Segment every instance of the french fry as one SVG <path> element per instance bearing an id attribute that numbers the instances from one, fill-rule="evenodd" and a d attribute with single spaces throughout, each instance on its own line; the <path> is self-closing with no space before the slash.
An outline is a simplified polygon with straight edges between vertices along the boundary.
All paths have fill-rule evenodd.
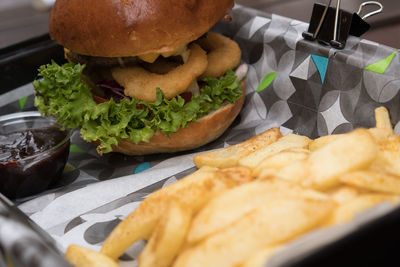
<path id="1" fill-rule="evenodd" d="M 400 177 L 387 173 L 382 172 L 378 172 L 370 170 L 360 171 L 347 173 L 340 177 L 340 179 L 343 183 L 360 188 L 382 193 L 392 194 L 396 194 L 400 195 Z"/>
<path id="2" fill-rule="evenodd" d="M 219 171 L 225 174 L 231 179 L 238 183 L 238 185 L 244 184 L 250 182 L 254 180 L 251 170 L 245 167 L 243 167 L 237 166 L 239 167 L 234 167 L 222 169 Z"/>
<path id="3" fill-rule="evenodd" d="M 239 184 L 233 179 L 226 174 L 211 168 L 207 168 L 203 170 L 202 169 L 188 176 L 169 186 L 155 192 L 149 196 L 113 230 L 103 243 L 101 253 L 107 255 L 113 259 L 117 259 L 126 249 L 139 240 L 144 239 L 148 239 L 153 231 L 161 215 L 165 212 L 170 200 L 174 200 L 178 198 L 184 204 L 191 208 L 192 212 L 197 212 L 205 203 L 218 194 Z"/>
<path id="4" fill-rule="evenodd" d="M 255 181 L 232 189 L 225 192 L 214 198 L 197 214 L 193 220 L 192 225 L 187 237 L 188 243 L 196 243 L 213 234 L 227 227 L 246 214 L 270 201 L 270 197 L 296 196 L 320 200 L 329 200 L 326 195 L 313 190 L 303 188 L 297 185 L 281 180 L 269 180 L 265 181 Z"/>
<path id="5" fill-rule="evenodd" d="M 267 246 L 287 241 L 316 227 L 329 216 L 334 207 L 333 203 L 328 200 L 307 199 L 299 197 L 275 196 L 271 196 L 271 198 L 262 205 L 244 215 L 235 222 L 218 232 L 207 238 L 195 246 L 189 248 L 180 254 L 173 266 L 177 267 L 188 266 L 192 267 L 203 266 L 235 266 L 241 263 L 251 256 L 255 252 Z"/>
<path id="6" fill-rule="evenodd" d="M 308 148 L 308 146 L 311 141 L 308 137 L 303 136 L 294 134 L 287 134 L 279 139 L 274 143 L 270 144 L 270 145 L 258 150 L 239 160 L 239 165 L 247 167 L 253 169 L 257 167 L 263 159 L 270 156 L 287 149 L 296 148 Z"/>
<path id="7" fill-rule="evenodd" d="M 266 169 L 262 169 L 259 174 L 258 179 L 263 180 L 267 180 L 273 178 L 277 178 L 300 185 L 306 178 L 310 175 L 309 164 L 307 160 L 300 160 L 292 163 L 280 169 L 272 169 L 268 168 Z"/>
<path id="8" fill-rule="evenodd" d="M 377 127 L 368 129 L 368 130 L 372 135 L 375 139 L 378 144 L 382 143 L 380 142 L 385 142 L 387 138 L 388 138 L 394 134 L 394 131 L 390 121 L 389 113 L 385 107 L 380 107 L 375 109 L 375 114 L 376 126 Z"/>
<path id="9" fill-rule="evenodd" d="M 365 194 L 367 195 L 362 195 L 351 200 L 339 206 L 334 212 L 330 220 L 329 224 L 333 224 L 344 223 L 349 221 L 353 219 L 357 214 L 370 208 L 380 203 L 384 202 L 388 202 L 394 204 L 399 203 L 400 197 L 391 195 L 371 194 Z"/>
<path id="10" fill-rule="evenodd" d="M 327 135 L 315 139 L 310 142 L 309 146 L 309 150 L 313 152 L 321 148 L 340 137 L 342 135 Z"/>
<path id="11" fill-rule="evenodd" d="M 309 150 L 313 152 L 314 151 L 319 149 L 331 142 L 335 140 L 339 137 L 343 135 L 341 134 L 332 135 L 329 135 L 320 137 L 312 141 L 309 146 Z M 393 135 L 393 129 L 391 128 L 371 128 L 367 130 L 370 132 L 370 133 L 375 139 L 377 143 L 386 140 L 389 136 Z"/>
<path id="12" fill-rule="evenodd" d="M 229 146 L 225 148 L 201 154 L 194 157 L 194 161 L 195 165 L 199 168 L 203 166 L 211 166 L 220 168 L 224 168 L 233 167 L 238 165 L 238 161 L 249 154 L 273 143 L 279 139 L 282 136 L 278 128 L 273 128 L 266 131 L 243 142 L 235 145 Z"/>
<path id="13" fill-rule="evenodd" d="M 372 164 L 371 169 L 387 172 L 400 176 L 400 136 L 395 135 L 391 135 L 384 140 L 379 143 L 379 150 L 378 155 L 376 159 Z"/>
<path id="14" fill-rule="evenodd" d="M 156 227 L 149 240 L 138 259 L 139 265 L 142 267 L 167 267 L 171 265 L 179 250 L 184 242 L 186 234 L 190 224 L 192 213 L 191 215 L 191 210 L 176 201 L 171 201 L 165 213 L 161 218 Z"/>
<path id="15" fill-rule="evenodd" d="M 255 177 L 259 176 L 262 170 L 267 169 L 280 169 L 296 161 L 304 160 L 305 159 L 310 155 L 310 151 L 306 149 L 300 148 L 291 148 L 293 149 L 288 149 L 272 155 L 263 159 L 257 167 L 253 170 L 252 175 Z"/>
<path id="16" fill-rule="evenodd" d="M 339 176 L 344 173 L 368 167 L 376 157 L 378 149 L 374 139 L 366 129 L 358 129 L 348 134 L 344 135 L 320 149 L 311 154 L 308 160 L 311 176 L 302 184 L 306 186 L 310 186 L 314 188 L 325 189 L 337 185 L 339 182 Z"/>
<path id="17" fill-rule="evenodd" d="M 70 263 L 76 267 L 118 267 L 118 263 L 107 256 L 96 251 L 90 249 L 75 245 L 70 245 L 67 250 L 65 256 L 66 260 Z"/>
<path id="18" fill-rule="evenodd" d="M 346 203 L 360 196 L 360 190 L 354 187 L 346 185 L 340 185 L 340 186 L 326 192 L 336 203 L 341 204 Z"/>
<path id="19" fill-rule="evenodd" d="M 273 255 L 283 248 L 283 246 L 281 245 L 275 245 L 271 246 L 268 246 L 254 253 L 239 266 L 241 267 L 263 267 Z"/>
<path id="20" fill-rule="evenodd" d="M 388 110 L 384 107 L 380 107 L 375 109 L 376 128 L 385 129 L 389 130 L 393 135 L 393 128 L 391 123 L 389 114 Z"/>
<path id="21" fill-rule="evenodd" d="M 350 133 L 343 135 L 321 148 L 313 152 L 307 160 L 295 162 L 287 166 L 279 171 L 278 177 L 300 184 L 306 187 L 310 187 L 319 190 L 327 190 L 340 184 L 339 176 L 345 173 L 363 169 L 369 166 L 376 157 L 378 149 L 375 141 L 366 129 L 357 129 Z M 265 174 L 260 175 L 262 178 Z"/>
<path id="22" fill-rule="evenodd" d="M 393 135 L 393 130 L 392 130 L 385 128 L 370 128 L 368 130 L 374 138 L 377 143 L 380 144 L 383 142 L 384 142 L 390 137 Z"/>

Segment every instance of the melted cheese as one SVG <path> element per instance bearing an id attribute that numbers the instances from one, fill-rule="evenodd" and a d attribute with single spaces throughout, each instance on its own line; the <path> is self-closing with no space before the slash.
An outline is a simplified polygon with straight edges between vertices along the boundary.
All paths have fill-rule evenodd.
<path id="1" fill-rule="evenodd" d="M 138 55 L 139 58 L 144 61 L 149 63 L 153 63 L 159 56 L 161 54 L 157 53 L 147 53 L 149 54 Z"/>
<path id="2" fill-rule="evenodd" d="M 150 53 L 146 54 L 138 55 L 139 58 L 144 61 L 150 63 L 152 63 L 161 55 L 165 58 L 173 56 L 181 56 L 183 61 L 186 62 L 189 56 L 190 52 L 190 51 L 187 47 L 187 45 L 183 45 L 174 50 L 168 52 L 158 53 Z"/>

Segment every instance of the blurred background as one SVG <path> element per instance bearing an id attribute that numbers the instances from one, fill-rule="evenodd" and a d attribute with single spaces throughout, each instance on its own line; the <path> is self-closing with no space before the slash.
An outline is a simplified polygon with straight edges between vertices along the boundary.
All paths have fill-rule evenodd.
<path id="1" fill-rule="evenodd" d="M 48 20 L 49 8 L 54 0 L 0 0 L 0 49 L 19 42 L 47 33 L 48 29 Z M 384 6 L 383 13 L 370 18 L 367 21 L 372 27 L 369 32 L 364 35 L 363 38 L 385 44 L 396 48 L 400 48 L 400 0 L 379 0 Z M 292 18 L 308 22 L 311 15 L 313 4 L 316 0 L 236 0 L 236 3 L 262 10 L 269 13 L 273 13 Z M 351 12 L 357 12 L 358 8 L 363 1 L 361 0 L 342 0 L 342 9 Z M 336 6 L 336 1 L 332 0 L 332 5 Z M 326 0 L 317 1 L 323 3 L 329 2 Z"/>

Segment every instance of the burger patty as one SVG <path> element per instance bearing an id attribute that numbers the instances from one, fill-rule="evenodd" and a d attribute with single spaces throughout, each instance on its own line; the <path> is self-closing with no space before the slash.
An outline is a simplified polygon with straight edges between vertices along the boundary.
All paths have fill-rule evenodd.
<path id="1" fill-rule="evenodd" d="M 110 67 L 119 66 L 123 67 L 126 65 L 130 65 L 138 63 L 140 61 L 137 56 L 129 57 L 117 57 L 119 58 L 111 57 L 96 57 L 83 55 L 75 53 L 71 51 L 66 51 L 65 54 L 66 58 L 72 62 L 75 63 L 85 64 L 91 66 L 95 66 Z"/>
<path id="2" fill-rule="evenodd" d="M 93 66 L 106 67 L 114 67 L 118 66 L 120 67 L 124 67 L 128 65 L 134 65 L 140 63 L 144 63 L 145 66 L 150 66 L 151 69 L 151 63 L 144 61 L 137 56 L 125 57 L 97 57 L 78 54 L 67 49 L 65 49 L 65 57 L 70 61 L 76 64 L 77 63 L 84 64 L 93 67 Z M 173 60 L 170 61 L 176 62 L 177 60 L 181 65 L 184 62 L 179 62 L 182 59 L 178 56 L 169 56 L 168 58 Z M 206 38 L 207 32 L 197 39 L 197 41 Z M 157 73 L 159 71 L 154 71 Z"/>

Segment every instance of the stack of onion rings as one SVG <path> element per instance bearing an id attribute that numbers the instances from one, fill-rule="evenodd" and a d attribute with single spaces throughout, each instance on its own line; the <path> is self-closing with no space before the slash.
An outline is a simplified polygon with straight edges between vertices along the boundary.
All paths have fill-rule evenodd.
<path id="1" fill-rule="evenodd" d="M 115 68 L 111 70 L 113 78 L 121 85 L 125 88 L 124 95 L 134 96 L 139 99 L 145 101 L 154 102 L 156 99 L 156 88 L 160 88 L 168 100 L 181 93 L 185 92 L 189 85 L 207 69 L 207 56 L 205 51 L 197 44 L 192 44 L 190 47 L 190 55 L 188 61 L 165 74 L 152 73 L 140 66 L 135 66 L 123 68 Z"/>
<path id="2" fill-rule="evenodd" d="M 228 69 L 233 69 L 239 65 L 241 56 L 241 51 L 237 43 L 226 37 L 215 33 L 209 32 L 205 37 L 198 40 L 189 46 L 190 54 L 188 61 L 180 65 L 166 62 L 161 58 L 155 62 L 153 67 L 148 64 L 136 65 L 123 68 L 118 67 L 111 69 L 112 77 L 121 85 L 125 88 L 125 95 L 133 96 L 140 100 L 152 102 L 156 100 L 156 89 L 159 87 L 167 99 L 171 99 L 177 95 L 185 92 L 192 83 L 199 79 L 206 77 L 213 77 L 217 78 L 225 74 Z M 163 70 L 168 70 L 165 74 Z"/>

